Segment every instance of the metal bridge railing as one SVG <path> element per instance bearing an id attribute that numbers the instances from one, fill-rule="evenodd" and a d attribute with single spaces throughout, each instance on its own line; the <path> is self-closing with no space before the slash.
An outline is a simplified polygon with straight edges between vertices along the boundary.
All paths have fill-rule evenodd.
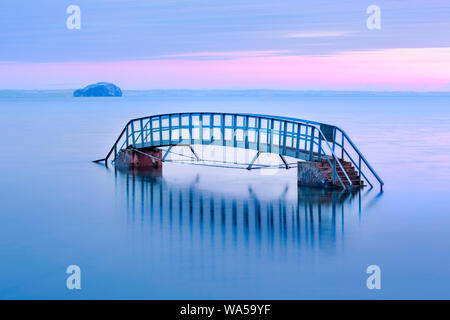
<path id="1" fill-rule="evenodd" d="M 311 121 L 293 118 L 254 114 L 195 112 L 190 113 L 178 113 L 155 115 L 130 120 L 126 125 L 105 158 L 94 161 L 97 162 L 104 161 L 106 166 L 111 155 L 114 159 L 120 151 L 131 146 L 135 148 L 172 146 L 181 145 L 214 145 L 255 150 L 259 152 L 266 152 L 308 161 L 327 161 L 333 170 L 333 184 L 338 182 L 344 188 L 351 188 L 352 183 L 341 163 L 347 157 L 353 164 L 361 176 L 373 187 L 366 174 L 370 173 L 378 180 L 381 190 L 384 183 L 344 131 L 337 127 Z M 344 174 L 343 180 L 337 172 L 338 167 Z M 368 171 L 363 173 L 363 163 Z M 336 138 L 338 134 L 341 138 L 339 143 Z M 342 153 L 340 159 L 336 154 Z"/>

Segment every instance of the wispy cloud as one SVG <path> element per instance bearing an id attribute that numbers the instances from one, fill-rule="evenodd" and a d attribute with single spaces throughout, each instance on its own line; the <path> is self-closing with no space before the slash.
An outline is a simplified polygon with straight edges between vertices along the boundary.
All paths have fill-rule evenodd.
<path id="1" fill-rule="evenodd" d="M 282 38 L 316 38 L 335 37 L 340 37 L 347 36 L 355 32 L 351 31 L 312 31 L 310 32 L 292 32 L 286 33 L 281 35 Z"/>
<path id="2" fill-rule="evenodd" d="M 249 51 L 231 51 L 209 52 L 195 52 L 175 54 L 164 55 L 159 58 L 188 58 L 211 59 L 218 59 L 241 58 L 269 57 L 284 55 L 290 53 L 290 50 L 253 50 Z"/>
<path id="3" fill-rule="evenodd" d="M 348 51 L 327 55 L 306 55 L 250 56 L 241 58 L 213 59 L 193 59 L 189 57 L 180 57 L 171 59 L 99 62 L 51 63 L 20 63 L 0 64 L 0 81 L 0 88 L 8 89 L 19 88 L 49 88 L 48 83 L 58 83 L 77 82 L 81 84 L 102 81 L 108 81 L 117 83 L 126 89 L 148 89 L 152 88 L 173 89 L 181 88 L 188 89 L 269 89 L 385 90 L 449 91 L 450 75 L 450 47 L 446 48 L 405 48 L 363 51 Z"/>

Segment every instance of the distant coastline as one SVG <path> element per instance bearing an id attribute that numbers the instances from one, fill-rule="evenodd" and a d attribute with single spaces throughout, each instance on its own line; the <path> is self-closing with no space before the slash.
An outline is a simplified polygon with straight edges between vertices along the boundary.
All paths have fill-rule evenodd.
<path id="1" fill-rule="evenodd" d="M 269 89 L 229 90 L 225 89 L 209 90 L 173 89 L 151 89 L 149 90 L 122 90 L 125 96 L 131 97 L 134 96 L 160 96 L 209 97 L 225 96 L 232 97 L 252 97 L 275 96 L 284 96 L 288 97 L 303 96 L 316 96 L 320 97 L 333 96 L 386 96 L 438 96 L 436 97 L 450 96 L 450 91 L 431 91 L 427 92 L 417 91 L 336 91 L 328 90 L 324 91 L 318 90 L 281 90 Z M 25 97 L 48 96 L 65 96 L 73 98 L 73 89 L 41 90 L 0 89 L 0 97 Z"/>

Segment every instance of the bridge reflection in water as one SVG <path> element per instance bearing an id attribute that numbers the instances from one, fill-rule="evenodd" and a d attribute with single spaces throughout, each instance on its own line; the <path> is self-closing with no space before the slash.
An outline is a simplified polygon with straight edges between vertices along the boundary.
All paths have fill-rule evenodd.
<path id="1" fill-rule="evenodd" d="M 351 192 L 298 187 L 296 199 L 287 199 L 285 195 L 287 187 L 278 199 L 259 199 L 249 184 L 248 193 L 236 196 L 218 191 L 204 190 L 198 187 L 199 176 L 189 184 L 172 183 L 161 177 L 146 176 L 115 170 L 117 197 L 123 200 L 127 207 L 127 221 L 134 227 L 149 228 L 149 232 L 161 234 L 162 239 L 180 241 L 201 241 L 212 247 L 219 245 L 225 248 L 240 248 L 261 247 L 265 249 L 290 248 L 311 248 L 334 247 L 343 241 L 345 226 L 357 227 L 362 215 L 362 203 L 371 192 L 358 190 Z"/>

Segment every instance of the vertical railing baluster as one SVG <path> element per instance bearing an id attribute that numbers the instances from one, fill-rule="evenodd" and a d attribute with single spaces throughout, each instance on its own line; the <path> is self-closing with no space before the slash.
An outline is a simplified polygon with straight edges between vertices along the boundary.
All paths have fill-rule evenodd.
<path id="1" fill-rule="evenodd" d="M 221 114 L 221 125 L 222 141 L 222 145 L 225 146 L 226 146 L 225 135 L 225 114 Z"/>
<path id="2" fill-rule="evenodd" d="M 169 115 L 169 145 L 172 145 L 172 115 Z"/>
<path id="3" fill-rule="evenodd" d="M 313 155 L 314 139 L 315 131 L 315 127 L 312 127 L 311 137 L 310 142 L 309 159 L 311 162 L 313 159 Z"/>
<path id="4" fill-rule="evenodd" d="M 284 132 L 283 143 L 283 147 L 282 151 L 283 155 L 286 155 L 286 147 L 287 131 L 287 123 L 288 122 L 284 121 Z"/>
<path id="5" fill-rule="evenodd" d="M 140 119 L 140 130 L 141 142 L 143 148 L 144 146 L 144 136 L 143 125 L 143 121 L 144 120 Z"/>
<path id="6" fill-rule="evenodd" d="M 190 143 L 193 144 L 194 144 L 193 131 L 192 114 L 189 114 L 189 127 Z"/>
<path id="7" fill-rule="evenodd" d="M 333 152 L 335 152 L 336 136 L 336 130 L 334 127 L 333 132 L 333 143 L 332 148 Z"/>
<path id="8" fill-rule="evenodd" d="M 293 121 L 292 125 L 291 140 L 291 148 L 294 148 L 294 144 L 295 128 L 295 124 Z"/>
<path id="9" fill-rule="evenodd" d="M 344 136 L 341 132 L 342 139 L 341 148 L 341 158 L 343 162 L 344 160 L 344 155 L 345 157 L 344 150 Z"/>
<path id="10" fill-rule="evenodd" d="M 233 145 L 236 149 L 237 145 L 236 128 L 237 124 L 237 116 L 234 114 L 232 117 L 232 122 L 233 130 L 232 128 L 233 141 Z"/>
<path id="11" fill-rule="evenodd" d="M 249 117 L 247 116 L 245 116 L 244 121 L 245 121 L 244 126 L 244 148 L 247 149 L 249 148 L 248 133 L 248 127 Z"/>
<path id="12" fill-rule="evenodd" d="M 159 138 L 160 136 L 159 141 L 159 145 L 162 145 L 163 136 L 162 131 L 162 116 L 159 116 Z"/>
<path id="13" fill-rule="evenodd" d="M 273 137 L 274 125 L 274 121 L 272 118 L 269 123 L 268 119 L 267 121 L 267 128 L 266 132 L 267 132 L 266 136 L 267 140 L 267 146 L 269 154 L 271 152 L 272 152 Z"/>
<path id="14" fill-rule="evenodd" d="M 129 145 L 128 141 L 129 137 L 129 133 L 128 124 L 126 127 L 126 147 L 130 146 Z"/>
<path id="15" fill-rule="evenodd" d="M 334 186 L 336 182 L 336 158 L 337 157 L 333 156 L 333 175 L 332 182 Z"/>
<path id="16" fill-rule="evenodd" d="M 297 126 L 297 133 L 296 150 L 296 158 L 299 158 L 300 141 L 301 128 L 301 124 L 298 123 Z"/>
<path id="17" fill-rule="evenodd" d="M 322 137 L 319 133 L 318 138 L 319 143 L 318 147 L 319 161 L 322 161 Z"/>
<path id="18" fill-rule="evenodd" d="M 182 117 L 181 113 L 177 116 L 179 117 L 178 126 L 179 139 L 179 143 L 181 143 L 183 138 L 182 135 Z"/>
<path id="19" fill-rule="evenodd" d="M 282 133 L 281 135 L 282 127 L 281 129 L 282 125 L 282 123 L 283 122 L 279 121 L 278 137 L 278 144 L 279 148 L 278 152 L 280 152 L 281 147 L 282 143 Z M 284 128 L 283 129 L 284 131 Z"/>
<path id="20" fill-rule="evenodd" d="M 261 131 L 260 133 L 261 125 L 261 119 L 262 118 L 258 117 L 257 130 L 257 151 L 260 151 L 260 137 Z"/>
<path id="21" fill-rule="evenodd" d="M 150 121 L 150 130 L 151 144 L 153 147 L 154 143 L 153 128 L 153 117 L 151 117 L 149 121 Z"/>
<path id="22" fill-rule="evenodd" d="M 308 146 L 309 134 L 309 126 L 306 126 L 305 129 L 305 140 L 304 149 L 305 151 L 308 150 Z"/>
<path id="23" fill-rule="evenodd" d="M 131 128 L 132 134 L 131 132 L 132 138 L 132 142 L 134 148 L 136 146 L 135 135 L 134 125 L 134 121 L 132 121 L 131 124 Z"/>
<path id="24" fill-rule="evenodd" d="M 359 185 L 361 185 L 361 170 L 362 172 L 361 165 L 361 157 L 359 154 L 359 158 L 358 171 L 359 175 L 358 173 L 359 178 L 358 176 L 359 181 Z"/>
<path id="25" fill-rule="evenodd" d="M 200 130 L 199 134 L 200 140 L 200 144 L 204 145 L 203 144 L 203 114 L 200 113 L 199 116 L 199 130 Z"/>
<path id="26" fill-rule="evenodd" d="M 210 142 L 213 143 L 214 141 L 214 115 L 212 112 L 210 115 Z"/>

